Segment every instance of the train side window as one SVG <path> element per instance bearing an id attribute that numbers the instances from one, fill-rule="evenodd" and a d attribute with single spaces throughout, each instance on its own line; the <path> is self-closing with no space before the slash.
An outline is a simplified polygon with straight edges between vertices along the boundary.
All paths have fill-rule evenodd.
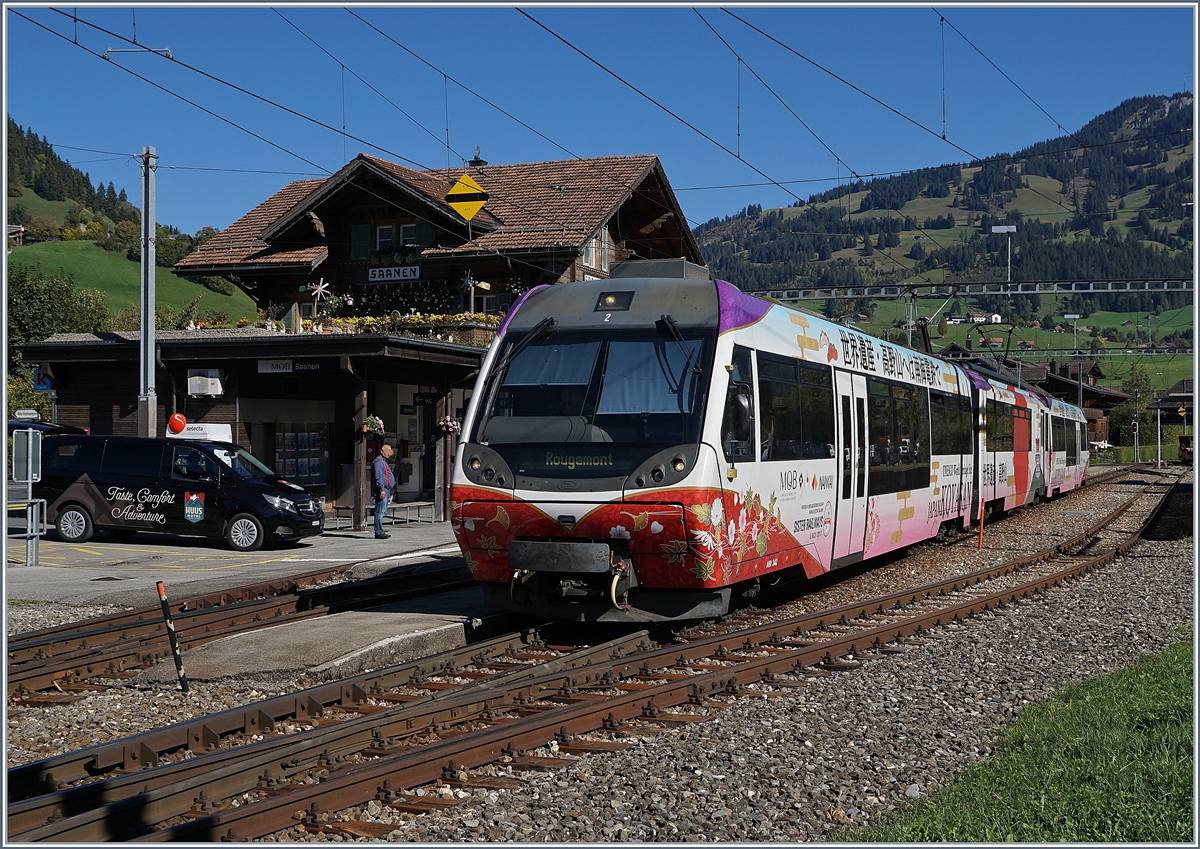
<path id="1" fill-rule="evenodd" d="M 799 370 L 803 438 L 802 453 L 805 458 L 829 458 L 834 456 L 835 429 L 834 420 L 834 398 L 831 367 L 811 365 L 800 361 Z"/>
<path id="2" fill-rule="evenodd" d="M 925 388 L 868 378 L 870 444 L 868 457 L 871 467 L 868 494 L 874 495 L 927 487 L 929 483 L 929 397 Z"/>
<path id="3" fill-rule="evenodd" d="M 970 413 L 965 404 L 966 398 L 941 392 L 930 392 L 929 397 L 932 432 L 932 450 L 936 454 L 971 454 L 971 424 Z"/>
<path id="4" fill-rule="evenodd" d="M 721 440 L 725 458 L 729 462 L 743 462 L 755 460 L 754 443 L 754 432 L 753 396 L 751 388 L 753 384 L 751 349 L 735 344 L 732 353 L 724 411 L 721 429 Z M 737 399 L 740 394 L 746 397 L 750 407 L 750 437 L 744 441 L 735 438 L 735 423 L 737 419 Z"/>
<path id="5" fill-rule="evenodd" d="M 1031 415 L 1029 409 L 1013 408 L 1013 450 L 1019 452 L 1028 452 L 1032 449 L 1031 424 Z"/>
<path id="6" fill-rule="evenodd" d="M 987 400 L 986 405 L 986 444 L 988 451 L 1013 451 L 1013 444 L 1014 406 L 992 400 Z"/>
<path id="7" fill-rule="evenodd" d="M 801 423 L 800 389 L 797 380 L 796 360 L 758 351 L 758 385 L 761 410 L 761 460 L 793 460 L 802 458 L 803 429 Z"/>

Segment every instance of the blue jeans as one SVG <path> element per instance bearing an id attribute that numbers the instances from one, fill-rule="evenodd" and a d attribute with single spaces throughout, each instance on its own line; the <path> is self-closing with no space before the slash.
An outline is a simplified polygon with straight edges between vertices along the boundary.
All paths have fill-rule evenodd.
<path id="1" fill-rule="evenodd" d="M 374 505 L 374 532 L 377 537 L 384 533 L 382 523 L 383 517 L 386 513 L 390 497 L 390 493 L 385 493 L 384 498 L 376 498 Z"/>

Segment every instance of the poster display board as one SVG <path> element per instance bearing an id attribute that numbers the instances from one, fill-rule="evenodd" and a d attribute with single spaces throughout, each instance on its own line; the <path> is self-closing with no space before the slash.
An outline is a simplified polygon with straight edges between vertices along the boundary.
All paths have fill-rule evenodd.
<path id="1" fill-rule="evenodd" d="M 329 423 L 305 423 L 293 422 L 276 424 L 274 466 L 278 474 L 303 486 L 313 486 L 327 483 L 330 452 L 328 436 L 332 427 Z"/>

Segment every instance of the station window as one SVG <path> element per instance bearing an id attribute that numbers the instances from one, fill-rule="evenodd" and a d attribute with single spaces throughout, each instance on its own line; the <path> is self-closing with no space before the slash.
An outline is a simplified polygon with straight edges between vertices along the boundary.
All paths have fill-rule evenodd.
<path id="1" fill-rule="evenodd" d="M 351 225 L 351 245 L 350 256 L 351 260 L 365 260 L 369 258 L 370 250 L 370 224 Z"/>
<path id="2" fill-rule="evenodd" d="M 384 225 L 376 227 L 376 243 L 375 250 L 381 253 L 388 253 L 392 251 L 393 247 L 393 237 L 395 228 L 391 225 Z"/>
<path id="3" fill-rule="evenodd" d="M 610 238 L 606 224 L 594 238 L 590 239 L 583 247 L 581 262 L 584 266 L 605 271 L 609 269 Z"/>
<path id="4" fill-rule="evenodd" d="M 398 245 L 403 246 L 418 245 L 418 229 L 416 224 L 405 224 L 399 226 L 398 241 Z"/>

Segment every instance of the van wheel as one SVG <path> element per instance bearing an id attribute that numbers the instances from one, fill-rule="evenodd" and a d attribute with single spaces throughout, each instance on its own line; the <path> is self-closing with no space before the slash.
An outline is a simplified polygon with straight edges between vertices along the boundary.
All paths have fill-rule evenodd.
<path id="1" fill-rule="evenodd" d="M 262 546 L 264 534 L 261 523 L 251 514 L 238 514 L 231 519 L 226 529 L 226 540 L 232 549 L 246 552 L 258 550 Z"/>
<path id="2" fill-rule="evenodd" d="M 59 512 L 56 523 L 56 527 L 61 540 L 72 543 L 82 543 L 88 541 L 93 535 L 93 526 L 91 518 L 86 509 L 76 504 L 69 504 Z"/>

